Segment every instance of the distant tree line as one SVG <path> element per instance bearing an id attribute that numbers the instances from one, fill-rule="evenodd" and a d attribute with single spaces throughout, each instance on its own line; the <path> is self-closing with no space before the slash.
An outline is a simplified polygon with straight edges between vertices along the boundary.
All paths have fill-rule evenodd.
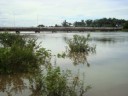
<path id="1" fill-rule="evenodd" d="M 63 21 L 61 26 L 64 27 L 73 27 L 71 26 L 76 27 L 124 27 L 125 25 L 125 29 L 127 27 L 128 29 L 128 21 L 123 19 L 109 18 L 104 18 L 100 19 L 93 20 L 89 19 L 87 20 L 75 21 L 74 23 L 70 23 L 65 20 Z M 55 27 L 57 27 L 56 25 Z M 60 27 L 59 25 L 58 27 Z"/>
<path id="2" fill-rule="evenodd" d="M 124 29 L 128 29 L 128 20 L 124 25 L 123 27 Z"/>
<path id="3" fill-rule="evenodd" d="M 70 25 L 74 26 L 75 27 L 123 27 L 125 25 L 126 21 L 127 20 L 122 19 L 110 18 L 106 19 L 108 18 L 103 18 L 101 19 L 92 20 L 90 19 L 86 20 L 82 20 L 78 22 L 79 21 L 75 21 L 74 23 L 69 25 L 69 23 L 65 21 L 62 23 L 62 26 L 64 27 L 68 27 L 66 26 L 70 27 Z M 66 22 L 65 25 L 63 23 Z"/>
<path id="4" fill-rule="evenodd" d="M 76 21 L 72 23 L 68 22 L 65 20 L 59 25 L 58 24 L 54 24 L 56 25 L 51 27 L 125 27 L 123 28 L 128 29 L 128 20 L 121 19 L 111 18 L 102 18 L 100 19 L 92 20 L 90 19 L 86 20 Z M 37 27 L 41 27 L 43 26 L 39 26 Z M 43 27 L 45 27 L 44 24 Z"/>

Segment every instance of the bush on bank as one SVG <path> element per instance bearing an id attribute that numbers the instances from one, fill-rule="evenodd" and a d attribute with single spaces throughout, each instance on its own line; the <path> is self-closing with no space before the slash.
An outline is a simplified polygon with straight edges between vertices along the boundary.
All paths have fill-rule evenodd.
<path id="1" fill-rule="evenodd" d="M 36 43 L 36 39 L 32 39 L 22 35 L 6 33 L 0 33 L 0 73 L 7 73 L 24 72 L 31 72 L 29 71 L 33 72 L 35 70 L 40 68 L 40 66 L 38 65 L 44 64 L 46 62 L 47 58 L 51 57 L 50 56 L 50 53 L 44 48 L 39 48 Z M 43 59 L 42 57 L 43 55 Z"/>

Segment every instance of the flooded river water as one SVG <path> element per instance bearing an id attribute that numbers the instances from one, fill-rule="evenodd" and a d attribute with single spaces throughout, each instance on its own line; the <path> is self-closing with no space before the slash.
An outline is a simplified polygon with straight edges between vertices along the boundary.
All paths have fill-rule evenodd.
<path id="1" fill-rule="evenodd" d="M 75 56 L 73 56 L 65 58 L 57 58 L 56 54 L 65 52 L 67 48 L 67 45 L 65 41 L 66 38 L 71 38 L 75 34 L 82 35 L 86 36 L 89 32 L 75 33 L 71 32 L 73 33 L 41 33 L 35 34 L 31 33 L 30 36 L 38 38 L 38 42 L 42 42 L 41 46 L 46 48 L 47 49 L 51 50 L 52 55 L 52 61 L 51 61 L 53 65 L 60 66 L 63 70 L 68 69 L 72 70 L 73 75 L 78 73 L 86 75 L 84 80 L 85 84 L 91 86 L 91 89 L 87 92 L 86 96 L 128 96 L 128 33 L 126 32 L 92 32 L 90 33 L 91 37 L 91 39 L 89 42 L 90 45 L 96 45 L 96 52 L 91 54 L 89 54 L 86 56 L 82 56 L 82 54 L 78 54 Z M 0 96 L 37 96 L 39 95 L 34 95 L 34 91 L 38 93 L 38 90 L 34 90 L 34 88 L 29 84 L 31 76 L 27 74 L 13 74 L 15 75 L 4 76 L 0 75 Z"/>

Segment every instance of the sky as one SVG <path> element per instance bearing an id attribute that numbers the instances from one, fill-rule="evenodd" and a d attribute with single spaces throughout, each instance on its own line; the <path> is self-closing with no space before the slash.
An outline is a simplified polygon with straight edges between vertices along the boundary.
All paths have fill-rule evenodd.
<path id="1" fill-rule="evenodd" d="M 128 0 L 0 0 L 0 26 L 10 26 L 10 27 L 14 26 L 18 26 L 22 27 L 26 26 L 36 26 L 40 24 L 42 24 L 48 26 L 52 26 L 56 24 L 60 24 L 65 20 L 72 23 L 72 22 L 90 19 L 98 19 L 106 17 L 107 18 L 111 18 L 124 19 L 128 20 Z"/>

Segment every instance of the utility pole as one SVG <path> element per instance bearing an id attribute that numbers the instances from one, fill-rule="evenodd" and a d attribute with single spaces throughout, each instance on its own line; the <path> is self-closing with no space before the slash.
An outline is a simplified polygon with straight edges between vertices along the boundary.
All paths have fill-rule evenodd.
<path id="1" fill-rule="evenodd" d="M 13 27 L 15 27 L 15 15 L 13 11 Z"/>
<path id="2" fill-rule="evenodd" d="M 38 13 L 37 15 L 37 27 L 38 25 Z"/>
<path id="3" fill-rule="evenodd" d="M 16 26 L 15 22 L 16 24 L 15 19 L 15 12 L 13 10 L 12 15 L 12 23 L 13 21 L 12 26 L 15 27 Z"/>

